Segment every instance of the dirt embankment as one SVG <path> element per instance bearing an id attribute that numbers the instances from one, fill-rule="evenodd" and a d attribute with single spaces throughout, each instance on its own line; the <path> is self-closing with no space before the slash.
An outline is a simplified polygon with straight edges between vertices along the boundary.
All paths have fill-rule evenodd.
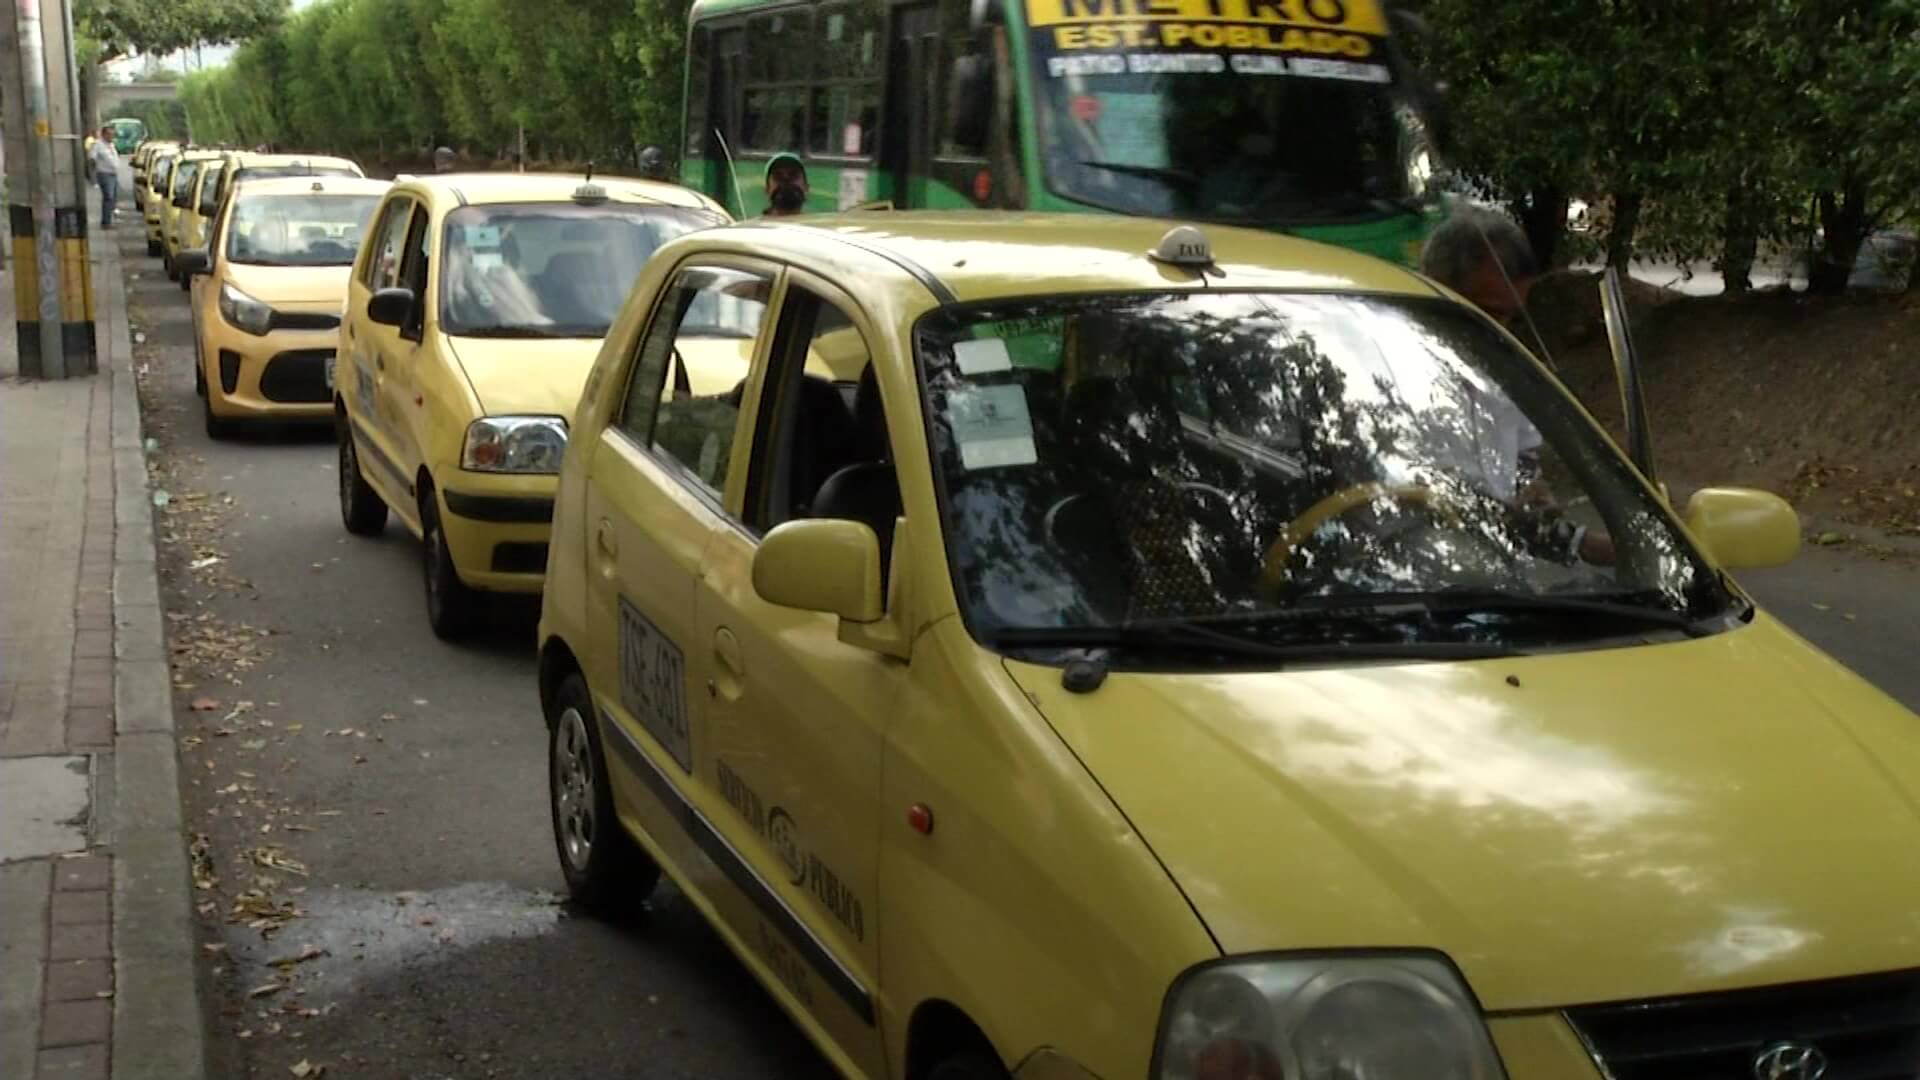
<path id="1" fill-rule="evenodd" d="M 1776 291 L 1744 297 L 1683 297 L 1636 283 L 1628 291 L 1658 465 L 1679 487 L 1711 483 L 1760 487 L 1785 495 L 1804 513 L 1920 537 L 1920 291 L 1897 297 L 1810 298 Z M 1595 274 L 1561 274 L 1537 286 L 1532 305 L 1565 380 L 1617 438 L 1621 435 L 1621 406 L 1604 331 Z"/>

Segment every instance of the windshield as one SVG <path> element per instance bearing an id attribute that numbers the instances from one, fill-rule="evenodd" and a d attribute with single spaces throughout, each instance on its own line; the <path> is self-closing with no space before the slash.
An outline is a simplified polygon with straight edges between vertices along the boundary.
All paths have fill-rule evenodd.
<path id="1" fill-rule="evenodd" d="M 1653 624 L 1720 614 L 1730 598 L 1630 470 L 1549 377 L 1476 312 L 1442 301 L 1320 294 L 1210 292 L 1014 302 L 943 309 L 922 319 L 915 339 L 927 391 L 955 580 L 970 629 L 990 644 L 1009 631 L 1199 623 L 1267 634 L 1312 634 L 1366 642 L 1583 641 L 1622 631 L 1622 611 L 1596 618 L 1591 605 L 1604 602 Z"/>
<path id="2" fill-rule="evenodd" d="M 235 263 L 287 266 L 343 266 L 352 264 L 362 235 L 380 198 L 379 194 L 307 194 L 247 195 L 243 193 L 234 207 L 228 225 L 227 257 Z"/>
<path id="3" fill-rule="evenodd" d="M 1300 28 L 1284 21 L 1281 6 L 1240 0 L 1168 0 L 1143 17 L 1129 5 L 1053 0 L 1028 0 L 1038 124 L 1047 184 L 1058 196 L 1130 215 L 1165 216 L 1265 226 L 1366 220 L 1407 213 L 1416 187 L 1409 174 L 1419 136 L 1411 113 L 1397 103 L 1377 9 L 1362 3 L 1331 6 L 1344 30 Z"/>
<path id="4" fill-rule="evenodd" d="M 440 288 L 442 330 L 450 335 L 532 337 L 603 337 L 621 307 L 634 280 L 652 253 L 669 239 L 717 222 L 707 211 L 680 207 L 604 203 L 595 205 L 539 204 L 468 206 L 446 215 Z"/>
<path id="5" fill-rule="evenodd" d="M 351 169 L 333 166 L 276 165 L 272 166 L 249 166 L 238 169 L 234 175 L 234 182 L 272 178 L 315 176 L 342 177 L 359 177 L 359 173 Z"/>

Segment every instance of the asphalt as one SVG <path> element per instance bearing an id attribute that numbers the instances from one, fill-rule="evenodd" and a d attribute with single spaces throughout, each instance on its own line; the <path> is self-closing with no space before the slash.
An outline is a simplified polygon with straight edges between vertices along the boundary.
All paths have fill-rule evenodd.
<path id="1" fill-rule="evenodd" d="M 490 632 L 469 646 L 441 644 L 426 626 L 416 543 L 395 523 L 374 540 L 347 536 L 338 518 L 331 432 L 256 432 L 219 444 L 203 435 L 191 375 L 190 325 L 184 298 L 128 231 L 122 233 L 141 362 L 167 508 L 159 515 L 162 573 L 179 671 L 175 694 L 188 831 L 207 834 L 198 926 L 210 986 L 211 1075 L 282 1079 L 306 1062 L 332 1077 L 817 1077 L 831 1071 L 680 895 L 664 884 L 632 921 L 609 925 L 564 907 L 547 812 L 543 736 L 534 682 L 533 615 L 526 605 L 498 605 Z M 1920 568 L 1821 547 L 1788 568 L 1743 576 L 1777 615 L 1920 710 L 1914 597 L 1920 596 Z M 248 915 L 231 914 L 248 890 L 259 891 Z"/>
<path id="2" fill-rule="evenodd" d="M 145 397 L 167 507 L 157 516 L 165 596 L 176 659 L 175 701 L 187 832 L 206 834 L 208 854 L 196 870 L 202 964 L 209 979 L 210 1076 L 283 1079 L 304 1062 L 330 1078 L 829 1077 L 832 1071 L 681 895 L 663 884 L 631 920 L 608 924 L 564 906 L 546 801 L 545 747 L 534 676 L 534 614 L 527 605 L 501 605 L 481 640 L 459 648 L 436 640 L 426 623 L 417 545 L 396 522 L 373 540 L 348 537 L 339 522 L 331 432 L 263 432 L 215 444 L 203 432 L 193 387 L 187 303 L 130 230 L 117 232 L 127 266 Z M 250 915 L 232 913 L 257 888 Z"/>

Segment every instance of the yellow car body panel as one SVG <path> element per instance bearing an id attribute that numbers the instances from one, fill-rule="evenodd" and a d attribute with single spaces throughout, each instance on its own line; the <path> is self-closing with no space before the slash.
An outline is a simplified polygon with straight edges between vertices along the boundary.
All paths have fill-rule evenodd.
<path id="1" fill-rule="evenodd" d="M 157 150 L 149 157 L 145 182 L 137 185 L 135 189 L 145 226 L 147 239 L 151 242 L 164 242 L 164 212 L 168 197 L 167 193 L 156 189 L 152 186 L 163 163 L 170 164 L 177 162 L 180 152 L 176 146 Z"/>
<path id="2" fill-rule="evenodd" d="M 1035 215 L 854 214 L 713 230 L 675 239 L 655 253 L 588 375 L 560 473 L 540 631 L 543 702 L 570 673 L 585 679 L 620 822 L 673 878 L 749 969 L 846 1076 L 904 1077 L 926 1009 L 965 1016 L 1018 1077 L 1148 1076 L 1169 988 L 1196 964 L 1266 952 L 1395 948 L 1443 953 L 1464 974 L 1511 1080 L 1601 1076 L 1562 1008 L 1920 966 L 1920 920 L 1893 898 L 1920 895 L 1920 723 L 1764 614 L 1696 640 L 1573 649 L 1478 661 L 1299 666 L 1268 672 L 1110 673 L 1096 693 L 1069 693 L 1058 668 L 1007 659 L 973 639 L 960 617 L 912 344 L 916 319 L 944 303 L 1039 295 L 1208 288 L 1146 257 L 1168 224 Z M 797 285 L 846 299 L 877 376 L 903 506 L 884 615 L 864 624 L 765 603 L 752 585 L 759 535 L 743 521 L 776 322 Z M 691 266 L 762 270 L 772 283 L 761 336 L 683 349 L 693 394 L 719 395 L 745 379 L 726 475 L 708 489 L 620 425 L 637 354 L 677 274 Z M 1206 228 L 1225 278 L 1211 286 L 1444 297 L 1420 277 L 1348 252 L 1272 235 Z M 858 366 L 838 345 L 805 365 L 845 384 Z"/>
<path id="3" fill-rule="evenodd" d="M 192 150 L 182 155 L 175 163 L 168 194 L 161 206 L 161 236 L 165 249 L 165 256 L 169 261 L 188 245 L 181 242 L 185 234 L 185 227 L 191 213 L 189 208 L 177 205 L 182 198 L 190 198 L 196 193 L 200 170 L 196 168 L 192 177 L 182 180 L 180 167 L 191 162 L 202 167 L 209 162 L 220 160 L 223 155 L 222 151 Z"/>
<path id="4" fill-rule="evenodd" d="M 300 366 L 299 378 L 286 380 L 303 391 L 325 382 L 316 366 L 335 352 L 339 338 L 338 319 L 345 305 L 351 266 L 277 266 L 236 262 L 221 243 L 208 250 L 209 273 L 194 276 L 191 289 L 198 361 L 210 412 L 219 419 L 280 420 L 322 420 L 333 415 L 332 397 L 324 392 L 311 400 L 280 400 L 287 394 L 264 391 L 261 381 L 270 366 L 280 364 Z M 286 315 L 307 316 L 305 328 L 274 327 L 262 336 L 233 325 L 219 312 L 219 295 L 226 284 Z M 221 206 L 214 233 L 224 238 L 232 228 L 232 218 L 243 197 L 253 195 L 301 197 L 315 193 L 312 179 L 250 180 Z M 324 194 L 379 196 L 391 186 L 387 181 L 329 178 L 322 183 Z M 328 328 L 320 325 L 330 319 L 336 324 Z"/>
<path id="5" fill-rule="evenodd" d="M 423 535 L 422 492 L 430 491 L 461 581 L 471 588 L 495 592 L 538 593 L 544 574 L 534 567 L 496 569 L 500 552 L 546 545 L 556 476 L 481 472 L 462 469 L 462 453 L 471 423 L 488 415 L 571 416 L 601 341 L 596 338 L 538 340 L 455 337 L 443 333 L 438 302 L 425 304 L 417 341 L 366 317 L 375 249 L 390 207 L 405 205 L 425 224 L 428 298 L 440 296 L 440 246 L 446 214 L 465 206 L 536 203 L 568 204 L 586 178 L 578 175 L 503 173 L 412 177 L 394 185 L 366 233 L 350 280 L 336 375 L 337 407 L 358 450 L 367 482 L 416 537 Z M 699 208 L 727 217 L 715 201 L 675 185 L 602 177 L 595 181 L 618 203 Z"/>

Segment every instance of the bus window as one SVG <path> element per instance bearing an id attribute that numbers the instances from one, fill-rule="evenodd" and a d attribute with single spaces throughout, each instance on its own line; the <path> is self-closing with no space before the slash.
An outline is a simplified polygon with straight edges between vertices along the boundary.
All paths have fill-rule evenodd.
<path id="1" fill-rule="evenodd" d="M 686 89 L 686 110 L 684 156 L 691 158 L 703 157 L 710 137 L 707 130 L 708 100 L 711 90 L 710 58 L 711 34 L 705 26 L 692 29 L 688 49 L 688 75 Z"/>
<path id="2" fill-rule="evenodd" d="M 812 94 L 811 151 L 816 154 L 870 159 L 876 151 L 880 115 L 883 9 L 872 3 L 823 4 L 818 14 L 818 53 L 821 58 Z"/>
<path id="3" fill-rule="evenodd" d="M 741 144 L 748 149 L 765 152 L 798 151 L 804 146 L 810 58 L 811 12 L 790 10 L 753 18 L 748 22 L 746 87 L 743 98 Z"/>

